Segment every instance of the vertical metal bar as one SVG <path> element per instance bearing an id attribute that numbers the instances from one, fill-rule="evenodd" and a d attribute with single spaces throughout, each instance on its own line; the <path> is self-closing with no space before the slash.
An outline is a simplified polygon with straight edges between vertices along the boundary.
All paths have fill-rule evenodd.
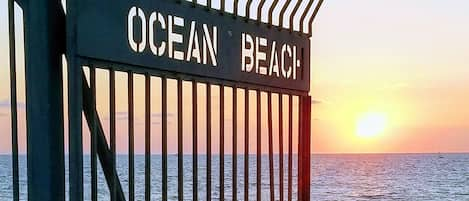
<path id="1" fill-rule="evenodd" d="M 274 0 L 274 1 L 269 10 L 269 16 L 268 23 L 271 27 L 273 24 L 273 12 L 279 1 L 280 0 Z"/>
<path id="2" fill-rule="evenodd" d="M 264 5 L 266 0 L 260 0 L 260 1 L 257 11 L 257 22 L 260 24 L 262 21 L 262 9 Z"/>
<path id="3" fill-rule="evenodd" d="M 250 8 L 253 0 L 247 0 L 245 11 L 246 12 L 245 15 L 245 19 L 247 22 L 250 18 Z"/>
<path id="4" fill-rule="evenodd" d="M 220 155 L 220 181 L 220 200 L 223 201 L 224 199 L 224 145 L 224 134 L 225 136 L 224 129 L 225 129 L 224 124 L 224 86 L 220 84 L 220 128 Z"/>
<path id="5" fill-rule="evenodd" d="M 298 119 L 298 139 L 297 144 L 298 142 L 298 166 L 298 170 L 297 184 L 298 184 L 297 188 L 298 195 L 297 199 L 303 201 L 303 196 L 302 194 L 304 186 L 303 185 L 303 179 L 300 177 L 303 175 L 302 164 L 303 160 L 302 159 L 303 154 L 302 151 L 303 145 L 302 141 L 304 140 L 302 134 L 303 136 L 303 114 L 302 110 L 304 109 L 303 103 L 304 104 L 302 96 L 298 96 L 299 105 L 298 112 L 299 110 Z"/>
<path id="6" fill-rule="evenodd" d="M 178 112 L 177 117 L 178 115 L 178 199 L 179 201 L 183 201 L 184 199 L 183 195 L 184 193 L 183 187 L 184 181 L 183 176 L 183 105 L 182 107 L 183 101 L 183 84 L 181 79 L 178 79 L 177 84 L 177 96 Z"/>
<path id="7" fill-rule="evenodd" d="M 286 1 L 281 10 L 279 16 L 279 29 L 283 29 L 284 27 L 283 28 L 284 24 L 284 15 L 288 7 L 291 2 L 292 1 Z"/>
<path id="8" fill-rule="evenodd" d="M 207 117 L 206 124 L 207 134 L 206 139 L 207 153 L 206 166 L 207 170 L 206 174 L 207 184 L 207 192 L 206 198 L 207 200 L 211 200 L 211 84 L 207 82 L 206 87 L 206 113 Z"/>
<path id="9" fill-rule="evenodd" d="M 149 73 L 145 74 L 145 199 L 146 201 L 150 201 L 151 199 L 151 91 L 151 77 Z"/>
<path id="10" fill-rule="evenodd" d="M 238 4 L 239 0 L 234 0 L 234 4 L 233 17 L 236 17 L 238 14 Z"/>
<path id="11" fill-rule="evenodd" d="M 135 199 L 135 195 L 134 174 L 134 83 L 133 73 L 132 72 L 128 72 L 128 111 L 129 115 L 128 120 L 128 129 L 129 134 L 128 138 L 129 166 L 129 201 L 134 201 Z"/>
<path id="12" fill-rule="evenodd" d="M 233 146 L 232 152 L 233 150 L 232 159 L 232 170 L 233 170 L 232 174 L 232 178 L 233 190 L 232 188 L 233 199 L 231 200 L 238 200 L 237 197 L 237 88 L 233 86 L 232 91 L 233 89 L 232 98 L 232 107 L 233 105 L 232 114 L 232 148 Z"/>
<path id="13" fill-rule="evenodd" d="M 299 130 L 299 144 L 298 151 L 299 149 L 298 170 L 298 200 L 303 201 L 310 201 L 310 156 L 311 158 L 310 149 L 311 121 L 311 96 L 300 96 L 299 123 L 300 121 Z"/>
<path id="14" fill-rule="evenodd" d="M 167 177 L 168 176 L 167 169 L 167 117 L 167 78 L 163 77 L 162 78 L 162 130 L 162 199 L 163 201 L 167 201 L 168 197 L 167 196 L 167 191 L 168 187 L 167 182 L 168 184 Z"/>
<path id="15" fill-rule="evenodd" d="M 9 34 L 9 42 L 10 80 L 10 96 L 11 104 L 10 102 L 11 112 L 11 118 L 12 156 L 12 174 L 13 196 L 13 200 L 18 201 L 19 199 L 19 174 L 18 151 L 18 135 L 17 102 L 16 67 L 16 46 L 15 35 L 14 12 L 14 0 L 8 0 L 8 12 Z"/>
<path id="16" fill-rule="evenodd" d="M 292 12 L 290 16 L 289 26 L 290 30 L 290 32 L 293 32 L 294 30 L 294 26 L 293 21 L 294 23 L 294 18 L 302 2 L 301 0 L 298 0 L 295 6 L 293 11 Z"/>
<path id="17" fill-rule="evenodd" d="M 288 120 L 289 118 L 288 127 L 288 173 L 288 201 L 291 201 L 292 199 L 292 146 L 293 126 L 293 119 L 292 121 L 293 115 L 293 99 L 292 95 L 289 95 L 289 114 Z"/>
<path id="18" fill-rule="evenodd" d="M 269 172 L 270 192 L 270 200 L 275 200 L 274 184 L 273 157 L 273 142 L 272 123 L 272 101 L 271 96 L 272 96 L 271 92 L 268 92 L 268 101 L 267 99 L 268 107 L 268 136 L 269 162 Z"/>
<path id="19" fill-rule="evenodd" d="M 262 144 L 261 139 L 262 141 L 261 124 L 262 124 L 261 119 L 261 94 L 260 90 L 257 90 L 257 102 L 256 106 L 257 112 L 257 139 L 257 151 L 256 158 L 257 156 L 256 165 L 257 169 L 256 174 L 257 175 L 256 180 L 257 200 L 258 201 L 262 201 L 261 196 L 262 192 L 261 185 L 261 176 L 262 168 L 261 170 L 262 156 L 261 149 Z"/>
<path id="20" fill-rule="evenodd" d="M 83 201 L 83 151 L 82 112 L 83 108 L 82 93 L 82 80 L 80 75 L 82 74 L 82 67 L 77 65 L 73 65 L 72 63 L 68 63 L 69 66 L 68 71 L 68 78 L 69 112 L 68 117 L 69 115 L 69 197 L 70 201 Z"/>
<path id="21" fill-rule="evenodd" d="M 69 134 L 69 197 L 70 201 L 83 201 L 83 142 L 83 119 L 82 115 L 83 109 L 83 93 L 82 82 L 84 77 L 82 67 L 79 63 L 75 53 L 76 51 L 76 7 L 78 0 L 66 0 L 66 7 L 67 12 L 66 23 L 67 38 L 66 47 L 68 83 L 68 106 Z"/>
<path id="22" fill-rule="evenodd" d="M 279 94 L 279 141 L 279 170 L 280 168 L 279 175 L 279 185 L 280 191 L 279 189 L 280 199 L 282 201 L 284 200 L 284 166 L 283 159 L 284 155 L 283 148 L 283 95 L 281 94 Z"/>
<path id="23" fill-rule="evenodd" d="M 309 0 L 309 1 L 301 17 L 300 22 L 300 27 L 301 25 L 300 30 L 304 33 L 306 33 L 306 30 L 304 28 L 304 21 L 311 8 L 313 3 L 314 3 L 314 0 Z"/>
<path id="24" fill-rule="evenodd" d="M 112 169 L 113 175 L 116 175 L 116 122 L 116 115 L 115 86 L 115 71 L 111 68 L 109 77 L 110 81 L 110 97 L 109 95 L 110 103 L 110 147 L 112 154 Z M 116 200 L 116 177 L 111 178 L 112 179 L 110 192 L 111 200 L 112 201 Z"/>
<path id="25" fill-rule="evenodd" d="M 91 132 L 91 197 L 92 201 L 96 201 L 98 200 L 97 193 L 97 141 L 97 122 L 97 118 L 95 113 L 93 113 L 92 116 L 92 128 L 90 132 Z M 96 109 L 96 75 L 95 68 L 94 66 L 90 66 L 90 86 L 92 93 L 92 110 L 95 111 Z"/>
<path id="26" fill-rule="evenodd" d="M 244 141 L 245 139 L 244 146 L 244 200 L 247 201 L 249 200 L 249 156 L 250 158 L 249 151 L 249 101 L 249 89 L 246 88 L 245 91 L 245 118 L 244 126 L 245 132 Z"/>
<path id="27" fill-rule="evenodd" d="M 36 0 L 23 5 L 24 15 L 24 33 L 25 67 L 26 107 L 27 131 L 27 148 L 28 200 L 33 201 L 46 201 L 65 200 L 65 175 L 64 138 L 63 75 L 62 56 L 64 52 L 66 43 L 64 35 L 65 27 L 65 15 L 60 1 Z"/>
<path id="28" fill-rule="evenodd" d="M 198 116 L 197 111 L 198 107 L 197 100 L 198 102 L 197 96 L 198 98 L 197 91 L 197 82 L 193 80 L 192 85 L 192 120 L 193 130 L 192 128 L 193 136 L 193 140 L 192 138 L 193 146 L 193 167 L 192 165 L 193 171 L 193 199 L 191 200 L 198 200 Z"/>
<path id="29" fill-rule="evenodd" d="M 319 1 L 310 19 L 308 24 L 309 26 L 309 33 L 311 36 L 312 32 L 312 24 L 318 13 L 320 8 L 322 5 L 324 0 L 319 0 Z"/>
<path id="30" fill-rule="evenodd" d="M 223 15 L 225 11 L 225 0 L 220 0 L 220 6 L 221 4 L 220 9 L 220 14 Z"/>
<path id="31" fill-rule="evenodd" d="M 212 0 L 207 0 L 207 10 L 210 10 L 212 7 Z"/>

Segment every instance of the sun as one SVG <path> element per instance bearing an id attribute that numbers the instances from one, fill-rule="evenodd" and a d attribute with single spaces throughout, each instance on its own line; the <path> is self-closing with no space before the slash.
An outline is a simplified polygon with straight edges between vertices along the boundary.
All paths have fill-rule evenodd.
<path id="1" fill-rule="evenodd" d="M 370 113 L 366 113 L 361 116 L 357 119 L 356 130 L 356 135 L 363 138 L 367 138 L 374 137 L 383 133 L 386 128 L 387 124 L 387 115 L 383 113 L 376 112 L 372 112 Z"/>

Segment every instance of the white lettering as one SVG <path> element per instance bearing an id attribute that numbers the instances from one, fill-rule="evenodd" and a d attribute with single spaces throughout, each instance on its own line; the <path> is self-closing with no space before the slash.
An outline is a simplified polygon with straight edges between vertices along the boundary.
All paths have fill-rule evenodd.
<path id="1" fill-rule="evenodd" d="M 204 34 L 203 39 L 203 64 L 207 64 L 207 48 L 208 50 L 210 55 L 212 66 L 216 67 L 217 66 L 217 62 L 216 58 L 217 54 L 217 27 L 215 26 L 213 26 L 212 36 L 211 37 L 208 28 L 209 27 L 205 24 L 203 24 L 203 30 Z"/>
<path id="2" fill-rule="evenodd" d="M 148 53 L 144 56 L 151 54 L 157 57 L 165 56 L 170 59 L 178 60 L 184 62 L 190 62 L 217 67 L 219 62 L 217 58 L 219 51 L 218 27 L 200 23 L 194 20 L 188 21 L 181 17 L 170 15 L 164 15 L 156 11 L 152 12 L 148 19 L 141 8 L 134 6 L 128 11 L 127 26 L 128 43 L 131 51 L 138 53 L 143 53 L 147 47 L 147 42 L 149 47 Z M 273 78 L 290 79 L 297 80 L 298 69 L 302 65 L 300 60 L 303 53 L 301 48 L 289 43 L 278 43 L 280 41 L 270 40 L 265 36 L 257 36 L 247 33 L 241 33 L 241 71 L 248 73 L 270 76 Z M 223 34 L 228 34 L 231 38 L 233 35 L 232 30 L 224 30 Z M 228 55 L 226 52 L 222 55 L 235 58 L 240 55 Z M 224 58 L 228 66 L 232 58 Z M 230 48 L 237 49 L 237 47 L 228 47 L 223 48 Z"/>
<path id="3" fill-rule="evenodd" d="M 262 49 L 259 47 L 267 47 L 267 39 L 258 37 L 256 37 L 256 46 L 255 50 L 256 54 L 255 61 L 256 59 L 256 72 L 260 74 L 267 75 L 267 67 L 265 66 L 260 65 L 261 60 L 262 61 L 264 61 L 268 58 L 266 58 L 266 53 L 261 51 L 260 49 Z"/>
<path id="4" fill-rule="evenodd" d="M 145 15 L 142 9 L 136 7 L 132 7 L 129 12 L 128 17 L 128 41 L 133 51 L 138 52 L 143 52 L 145 48 L 146 44 L 146 22 Z M 138 17 L 141 21 L 142 26 L 141 27 L 141 39 L 142 39 L 140 43 L 137 43 L 134 38 L 134 25 L 133 21 L 134 17 Z"/>
<path id="5" fill-rule="evenodd" d="M 155 35 L 155 29 L 154 31 L 155 22 L 157 21 L 157 17 L 160 25 L 163 30 L 166 29 L 166 23 L 163 16 L 159 13 L 153 12 L 150 17 L 149 22 L 149 42 L 150 48 L 153 54 L 155 55 L 162 56 L 164 53 L 166 46 L 166 42 L 162 41 L 159 47 L 156 46 Z"/>
<path id="6" fill-rule="evenodd" d="M 152 12 L 149 18 L 147 19 L 142 9 L 138 7 L 134 6 L 128 11 L 127 26 L 128 43 L 130 47 L 134 52 L 141 53 L 145 51 L 148 39 L 149 48 L 152 54 L 160 57 L 166 55 L 168 58 L 182 61 L 202 63 L 206 64 L 210 63 L 215 68 L 218 64 L 217 58 L 218 54 L 218 28 L 215 26 L 210 27 L 206 24 L 198 25 L 197 21 L 190 21 L 190 32 L 186 36 L 185 19 L 181 17 L 170 15 L 163 15 L 156 11 Z M 136 27 L 135 18 L 141 21 L 141 27 Z M 135 33 L 141 33 L 141 39 L 134 37 Z M 159 38 L 166 35 L 166 39 Z M 162 34 L 159 32 L 167 32 Z"/>
<path id="7" fill-rule="evenodd" d="M 247 33 L 242 33 L 241 38 L 241 71 L 249 73 L 255 73 L 261 75 L 266 75 L 279 78 L 297 80 L 296 71 L 300 65 L 300 61 L 297 57 L 297 46 L 286 43 L 280 44 L 276 40 L 269 41 L 264 37 L 254 37 Z M 253 70 L 255 66 L 255 70 Z"/>
<path id="8" fill-rule="evenodd" d="M 285 70 L 285 54 L 288 53 L 288 57 L 292 58 L 292 50 L 290 45 L 286 44 L 285 43 L 282 47 L 281 56 L 281 62 L 282 76 L 288 79 L 291 75 L 292 65 L 288 66 L 288 71 Z M 295 60 L 294 58 L 293 60 Z"/>
<path id="9" fill-rule="evenodd" d="M 242 57 L 242 71 L 251 72 L 253 68 L 254 54 L 254 43 L 253 39 L 249 34 L 243 33 L 242 34 L 242 53 L 241 51 Z M 249 49 L 247 46 L 249 43 Z M 247 59 L 249 59 L 249 63 L 248 63 Z"/>
<path id="10" fill-rule="evenodd" d="M 196 23 L 197 22 L 193 21 L 191 23 L 191 28 L 190 32 L 189 43 L 187 52 L 187 56 L 186 61 L 190 61 L 192 57 L 193 58 L 196 58 L 197 62 L 198 63 L 200 64 L 201 63 L 201 59 L 199 41 L 198 34 L 196 30 Z"/>
<path id="11" fill-rule="evenodd" d="M 271 57 L 269 69 L 269 76 L 273 76 L 272 75 L 274 72 L 278 78 L 279 76 L 279 63 L 278 54 L 276 46 L 276 41 L 273 41 L 272 46 Z"/>
<path id="12" fill-rule="evenodd" d="M 179 60 L 184 60 L 184 52 L 177 50 L 175 50 L 174 45 L 174 43 L 183 43 L 183 35 L 178 33 L 174 33 L 174 26 L 184 27 L 184 19 L 180 17 L 174 16 L 169 15 L 168 18 L 168 46 L 169 58 L 173 58 Z"/>
<path id="13" fill-rule="evenodd" d="M 293 79 L 295 79 L 296 81 L 297 77 L 296 76 L 297 72 L 297 68 L 300 68 L 301 62 L 298 58 L 297 60 L 298 56 L 297 58 L 297 48 L 298 47 L 294 46 L 293 51 L 294 64 L 293 75 Z"/>

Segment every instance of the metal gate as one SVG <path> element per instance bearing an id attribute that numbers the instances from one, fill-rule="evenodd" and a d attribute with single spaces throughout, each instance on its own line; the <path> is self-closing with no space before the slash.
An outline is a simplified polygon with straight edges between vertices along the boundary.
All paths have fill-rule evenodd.
<path id="1" fill-rule="evenodd" d="M 87 37 L 90 31 L 80 29 L 80 17 L 87 21 L 85 14 L 92 16 L 96 12 L 80 13 L 87 1 L 93 7 L 100 8 L 100 4 L 92 1 L 67 0 L 66 16 L 59 1 L 34 0 L 15 0 L 24 10 L 26 78 L 27 147 L 28 169 L 28 200 L 99 200 L 99 179 L 104 178 L 111 200 L 258 200 L 310 200 L 310 138 L 311 98 L 308 94 L 309 88 L 309 50 L 298 51 L 300 65 L 306 67 L 299 74 L 304 82 L 270 80 L 266 82 L 257 81 L 255 75 L 235 79 L 225 78 L 226 74 L 207 74 L 203 71 L 193 73 L 182 70 L 171 70 L 171 62 L 162 62 L 163 68 L 146 65 L 145 61 L 127 62 L 114 57 L 132 58 L 125 55 L 112 54 L 110 58 L 98 51 L 103 47 L 82 47 L 94 41 Z M 157 2 L 169 8 L 180 6 L 183 11 L 208 12 L 202 16 L 226 19 L 231 17 L 235 28 L 261 26 L 262 33 L 285 32 L 277 39 L 294 38 L 298 41 L 309 41 L 312 23 L 322 3 L 313 1 L 279 4 L 279 0 L 273 1 L 268 10 L 267 21 L 262 21 L 262 10 L 265 6 L 265 0 L 257 3 L 257 16 L 251 16 L 252 1 L 246 2 L 245 16 L 240 16 L 239 2 L 235 0 L 231 14 L 226 7 L 227 2 L 221 0 L 219 9 L 213 9 L 213 3 L 209 0 L 205 6 L 183 1 L 165 1 Z M 19 200 L 18 149 L 18 139 L 16 97 L 16 66 L 13 0 L 9 0 L 10 60 L 12 139 L 13 200 Z M 118 115 L 116 105 L 116 74 L 125 75 L 127 88 L 126 92 L 127 106 L 126 117 L 128 145 L 126 182 L 118 173 L 117 152 Z M 135 144 L 136 134 L 135 89 L 135 76 L 144 77 L 144 121 L 143 190 L 136 190 L 136 162 Z M 109 129 L 107 133 L 97 107 L 97 80 L 104 79 L 96 75 L 97 71 L 106 72 L 108 78 L 109 98 Z M 161 102 L 161 135 L 159 141 L 161 148 L 161 161 L 156 168 L 152 167 L 152 138 L 156 137 L 152 130 L 152 123 L 155 117 L 152 113 L 152 104 L 156 99 Z M 175 135 L 177 143 L 177 168 L 169 165 L 168 140 L 173 135 L 169 128 L 168 97 L 171 93 L 175 95 L 177 112 Z M 62 53 L 67 57 L 68 126 L 68 156 L 64 151 L 64 118 L 62 64 Z M 191 163 L 188 168 L 184 161 L 184 127 L 188 122 L 191 126 Z M 205 155 L 199 155 L 200 123 L 205 124 Z M 226 110 L 231 110 L 231 139 L 226 137 Z M 90 138 L 89 168 L 85 163 L 84 138 Z M 161 172 L 161 181 L 158 193 L 152 185 L 155 179 L 151 171 Z M 184 102 L 188 97 L 191 104 L 191 119 L 184 119 Z M 187 173 L 192 179 L 192 193 L 188 196 L 184 178 Z M 177 186 L 170 186 L 172 176 L 167 174 L 173 169 L 177 169 Z M 280 13 L 279 24 L 274 26 L 273 13 L 277 7 Z M 285 14 L 290 6 L 289 27 L 285 29 L 284 20 Z M 299 26 L 294 29 L 294 20 L 297 13 L 301 14 Z M 136 49 L 139 53 L 143 38 L 143 32 L 136 32 L 142 35 Z M 218 153 L 212 152 L 212 143 L 219 146 Z M 263 158 L 263 147 L 267 147 L 269 153 Z M 268 194 L 262 194 L 263 186 L 268 186 Z M 214 105 L 218 105 L 217 120 L 214 114 Z M 200 113 L 205 113 L 205 123 L 200 120 Z M 151 87 L 155 84 L 155 79 L 159 83 L 157 91 Z M 224 151 L 227 144 L 232 146 L 231 152 Z M 201 99 L 205 105 L 205 111 L 200 110 Z M 267 130 L 262 130 L 262 122 L 267 122 Z M 69 164 L 67 173 L 65 166 L 67 155 Z M 218 130 L 214 130 L 213 121 L 218 123 Z M 84 182 L 89 179 L 90 187 L 85 187 Z M 201 166 L 206 168 L 201 175 L 199 170 Z M 169 87 L 168 82 L 175 83 L 175 87 Z M 214 93 L 220 94 L 217 98 L 211 98 Z M 89 55 L 97 50 L 98 56 Z M 103 178 L 98 173 L 100 165 Z M 242 150 L 238 150 L 239 144 L 243 144 Z M 298 147 L 297 156 L 293 147 Z M 252 121 L 256 129 L 252 132 Z M 240 134 L 245 142 L 239 141 Z M 255 142 L 254 150 L 250 145 Z M 107 41 L 102 37 L 98 41 Z M 274 131 L 275 123 L 279 127 Z M 225 184 L 231 178 L 230 185 Z M 293 139 L 298 139 L 296 146 Z M 278 147 L 278 154 L 273 152 Z M 213 178 L 216 171 L 218 178 Z M 265 182 L 262 177 L 269 177 Z M 90 136 L 86 136 L 88 128 Z M 276 137 L 279 143 L 274 143 Z M 140 17 L 138 10 L 136 16 Z"/>

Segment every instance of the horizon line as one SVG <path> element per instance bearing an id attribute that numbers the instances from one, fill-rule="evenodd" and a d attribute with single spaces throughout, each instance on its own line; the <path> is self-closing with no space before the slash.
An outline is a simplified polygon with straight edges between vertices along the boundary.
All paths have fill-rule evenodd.
<path id="1" fill-rule="evenodd" d="M 310 154 L 313 155 L 395 155 L 418 154 L 469 154 L 469 151 L 463 151 L 461 152 L 355 152 L 343 153 L 339 152 L 335 153 L 333 152 L 329 153 L 325 152 L 314 152 Z M 10 156 L 13 154 L 11 153 L 0 153 L 0 156 Z M 122 155 L 126 156 L 130 154 L 127 153 L 119 153 L 115 154 L 118 156 Z M 146 154 L 144 153 L 136 153 L 133 155 L 138 156 L 143 156 Z M 163 155 L 160 153 L 154 153 L 149 155 L 153 156 L 158 156 Z M 170 156 L 174 155 L 178 156 L 178 153 L 169 153 L 166 155 Z M 17 155 L 22 156 L 27 156 L 27 154 L 25 153 L 20 153 Z M 217 153 L 213 153 L 210 155 L 214 156 L 218 156 L 221 154 Z M 191 156 L 194 154 L 190 154 L 184 153 L 183 156 Z M 84 153 L 83 156 L 87 156 L 91 154 L 89 153 Z M 254 153 L 253 154 L 249 154 L 249 156 L 255 156 L 258 154 Z M 199 156 L 204 156 L 208 154 L 206 154 L 196 154 Z M 231 156 L 234 154 L 224 154 L 224 156 Z M 269 155 L 269 153 L 263 153 L 260 155 Z M 235 154 L 238 156 L 244 156 L 244 154 Z M 287 151 L 282 155 L 288 155 Z M 66 153 L 63 155 L 68 156 L 69 154 L 70 153 Z M 292 155 L 298 155 L 298 153 L 292 153 Z M 279 155 L 279 153 L 275 153 L 272 155 Z"/>

